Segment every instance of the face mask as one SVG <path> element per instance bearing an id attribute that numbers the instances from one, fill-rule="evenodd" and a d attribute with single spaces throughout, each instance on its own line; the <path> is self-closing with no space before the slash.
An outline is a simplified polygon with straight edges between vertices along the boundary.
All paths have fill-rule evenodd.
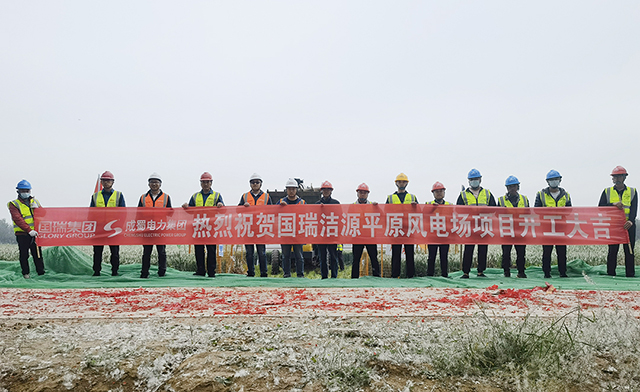
<path id="1" fill-rule="evenodd" d="M 20 198 L 24 199 L 28 199 L 30 196 L 30 192 L 20 192 L 19 194 Z"/>
<path id="2" fill-rule="evenodd" d="M 559 186 L 560 182 L 560 180 L 549 180 L 548 183 L 551 188 L 557 188 Z"/>
<path id="3" fill-rule="evenodd" d="M 470 187 L 476 189 L 474 188 L 478 188 L 480 184 L 480 180 L 470 180 L 469 183 Z"/>

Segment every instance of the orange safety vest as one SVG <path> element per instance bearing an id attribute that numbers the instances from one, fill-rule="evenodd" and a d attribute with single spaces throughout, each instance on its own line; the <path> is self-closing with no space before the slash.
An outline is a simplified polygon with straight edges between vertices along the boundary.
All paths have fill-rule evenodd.
<path id="1" fill-rule="evenodd" d="M 252 192 L 248 192 L 244 194 L 244 200 L 245 202 L 250 204 L 251 205 L 267 205 L 268 198 L 268 194 L 264 192 L 263 192 L 261 196 L 256 199 L 255 199 L 251 193 Z"/>
<path id="2" fill-rule="evenodd" d="M 155 201 L 153 199 L 149 193 L 142 195 L 140 199 L 141 203 L 145 207 L 160 207 L 167 208 L 168 198 L 164 192 L 160 192 L 162 193 L 157 197 Z"/>

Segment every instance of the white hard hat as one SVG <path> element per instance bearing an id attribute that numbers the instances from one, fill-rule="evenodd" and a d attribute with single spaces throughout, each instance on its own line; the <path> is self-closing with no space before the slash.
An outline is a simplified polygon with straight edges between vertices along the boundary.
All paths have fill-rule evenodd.
<path id="1" fill-rule="evenodd" d="M 298 184 L 296 180 L 292 178 L 289 178 L 285 186 L 287 188 L 291 187 L 296 188 L 298 188 Z"/>
<path id="2" fill-rule="evenodd" d="M 150 175 L 148 180 L 158 180 L 158 181 L 162 182 L 162 179 L 160 175 L 156 172 L 155 172 Z"/>
<path id="3" fill-rule="evenodd" d="M 249 181 L 256 180 L 258 180 L 263 181 L 261 176 L 257 173 L 253 173 L 250 178 Z"/>

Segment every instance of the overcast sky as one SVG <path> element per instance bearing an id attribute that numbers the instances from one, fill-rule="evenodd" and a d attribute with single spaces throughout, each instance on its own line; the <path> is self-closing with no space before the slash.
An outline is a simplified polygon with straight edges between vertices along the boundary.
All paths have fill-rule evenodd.
<path id="1" fill-rule="evenodd" d="M 135 206 L 153 171 L 163 175 L 163 188 L 178 206 L 199 189 L 199 176 L 204 170 L 213 173 L 214 185 L 229 206 L 237 204 L 253 171 L 264 176 L 264 189 L 282 189 L 290 176 L 317 186 L 326 179 L 334 183 L 334 197 L 344 203 L 355 201 L 355 187 L 364 181 L 372 188 L 370 199 L 380 201 L 395 190 L 394 179 L 402 171 L 410 177 L 409 189 L 423 203 L 432 198 L 430 185 L 439 180 L 447 186 L 447 199 L 454 202 L 469 170 L 476 167 L 484 175 L 482 184 L 497 196 L 503 194 L 505 177 L 516 174 L 522 184 L 521 192 L 533 199 L 550 169 L 557 169 L 576 206 L 596 205 L 613 167 L 622 164 L 630 173 L 627 184 L 640 187 L 640 1 L 369 1 L 0 1 L 0 125 L 4 155 L 0 179 L 3 201 L 14 199 L 16 183 L 24 178 L 33 184 L 33 193 L 44 206 L 88 206 L 98 175 L 108 169 L 116 175 L 115 189 L 122 191 L 129 206 Z M 6 208 L 0 217 L 10 219 Z"/>

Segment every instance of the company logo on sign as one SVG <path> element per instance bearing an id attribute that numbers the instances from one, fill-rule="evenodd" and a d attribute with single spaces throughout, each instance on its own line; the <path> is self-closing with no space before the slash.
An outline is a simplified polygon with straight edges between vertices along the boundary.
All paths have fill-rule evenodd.
<path id="1" fill-rule="evenodd" d="M 110 238 L 116 236 L 122 232 L 122 229 L 118 227 L 114 228 L 112 228 L 112 225 L 118 220 L 114 220 L 109 222 L 104 226 L 104 230 L 108 232 L 109 231 L 113 231 L 115 232 L 111 234 L 107 237 Z"/>

